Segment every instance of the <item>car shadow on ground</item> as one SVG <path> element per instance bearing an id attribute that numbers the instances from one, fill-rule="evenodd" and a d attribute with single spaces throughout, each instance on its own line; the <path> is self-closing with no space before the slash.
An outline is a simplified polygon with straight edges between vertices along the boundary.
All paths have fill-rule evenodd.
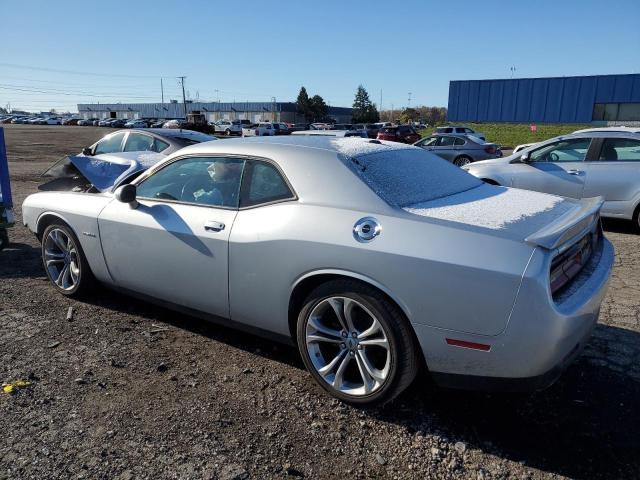
<path id="1" fill-rule="evenodd" d="M 608 218 L 603 218 L 602 220 L 603 228 L 606 232 L 610 232 L 626 234 L 636 234 L 640 237 L 640 231 L 632 221 L 628 220 Z"/>
<path id="2" fill-rule="evenodd" d="M 631 377 L 619 369 L 614 370 L 605 360 L 610 344 L 635 345 L 636 352 L 640 352 L 640 333 L 612 326 L 598 325 L 594 337 L 582 356 L 568 369 L 556 384 L 544 391 L 531 394 L 483 393 L 439 388 L 433 384 L 426 373 L 421 375 L 410 389 L 389 405 L 366 411 L 367 415 L 402 426 L 410 432 L 440 435 L 452 441 L 462 441 L 472 448 L 551 473 L 586 479 L 597 478 L 640 478 L 640 411 L 636 407 L 640 394 L 640 375 Z M 146 318 L 158 320 L 263 357 L 300 369 L 305 368 L 295 348 L 253 335 L 184 315 L 177 316 L 167 309 L 136 299 L 131 299 L 117 292 L 108 291 L 87 301 L 106 308 L 125 311 Z"/>
<path id="3" fill-rule="evenodd" d="M 34 278 L 40 276 L 44 277 L 44 273 L 40 259 L 40 249 L 24 243 L 13 243 L 10 241 L 6 248 L 0 252 L 0 279 L 17 278 Z"/>

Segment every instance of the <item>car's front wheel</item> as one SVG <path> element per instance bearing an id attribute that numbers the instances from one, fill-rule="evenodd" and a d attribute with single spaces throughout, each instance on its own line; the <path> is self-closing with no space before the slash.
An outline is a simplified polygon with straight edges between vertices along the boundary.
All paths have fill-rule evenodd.
<path id="1" fill-rule="evenodd" d="M 409 386 L 415 377 L 419 364 L 418 351 L 409 325 L 402 312 L 379 291 L 358 281 L 345 279 L 332 281 L 322 284 L 311 292 L 299 314 L 297 328 L 297 341 L 304 363 L 318 384 L 332 395 L 343 401 L 356 405 L 371 405 L 385 403 L 393 399 Z"/>
<path id="2" fill-rule="evenodd" d="M 231 131 L 230 129 L 226 129 L 225 131 L 225 135 L 227 136 L 231 136 Z"/>
<path id="3" fill-rule="evenodd" d="M 77 237 L 67 224 L 55 222 L 49 225 L 45 230 L 42 237 L 42 260 L 47 276 L 55 288 L 61 293 L 68 296 L 80 296 L 88 291 L 94 283 L 94 279 Z"/>

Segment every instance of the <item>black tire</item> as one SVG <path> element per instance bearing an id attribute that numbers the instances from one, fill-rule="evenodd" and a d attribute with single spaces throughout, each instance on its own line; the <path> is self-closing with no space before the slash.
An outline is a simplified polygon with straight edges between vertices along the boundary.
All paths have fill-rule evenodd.
<path id="1" fill-rule="evenodd" d="M 640 204 L 636 209 L 633 219 L 634 224 L 637 232 L 640 233 Z"/>
<path id="2" fill-rule="evenodd" d="M 317 287 L 308 295 L 298 316 L 296 337 L 300 353 L 307 369 L 318 384 L 329 393 L 343 402 L 357 406 L 373 406 L 387 403 L 393 400 L 412 383 L 421 365 L 417 345 L 409 323 L 401 310 L 378 290 L 364 283 L 350 279 L 340 279 L 327 282 Z M 311 313 L 322 302 L 334 296 L 355 300 L 375 315 L 375 319 L 380 323 L 389 345 L 390 358 L 388 372 L 385 379 L 377 389 L 368 394 L 351 395 L 342 392 L 332 386 L 319 374 L 310 357 L 306 340 L 307 325 Z"/>
<path id="3" fill-rule="evenodd" d="M 230 129 L 226 129 L 225 131 L 225 135 L 227 136 L 231 136 L 231 132 Z"/>
<path id="4" fill-rule="evenodd" d="M 58 292 L 66 296 L 78 298 L 87 294 L 94 286 L 96 282 L 93 274 L 87 261 L 79 241 L 72 229 L 62 221 L 56 221 L 47 226 L 43 233 L 41 243 L 41 256 L 45 272 L 51 283 Z M 52 278 L 53 273 L 47 265 L 47 251 L 46 253 L 47 240 L 54 230 L 62 231 L 72 243 L 74 248 L 69 256 L 74 265 L 78 267 L 77 279 L 71 288 L 66 288 L 56 283 L 56 279 Z"/>
<path id="5" fill-rule="evenodd" d="M 0 228 L 0 251 L 1 251 L 9 245 L 9 241 L 8 232 L 5 228 Z"/>
<path id="6" fill-rule="evenodd" d="M 472 163 L 472 159 L 469 157 L 465 155 L 461 155 L 461 156 L 455 158 L 453 162 L 455 166 L 461 167 L 468 164 Z"/>

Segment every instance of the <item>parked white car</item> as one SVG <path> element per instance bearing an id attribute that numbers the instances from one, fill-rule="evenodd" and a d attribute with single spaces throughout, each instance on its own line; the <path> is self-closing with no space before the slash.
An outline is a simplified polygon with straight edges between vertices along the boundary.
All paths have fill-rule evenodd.
<path id="1" fill-rule="evenodd" d="M 47 125 L 61 125 L 62 123 L 62 119 L 58 117 L 49 117 L 44 120 L 45 121 Z"/>
<path id="2" fill-rule="evenodd" d="M 277 135 L 278 130 L 273 123 L 269 122 L 260 122 L 260 123 L 242 128 L 242 137 L 259 136 L 273 136 Z"/>
<path id="3" fill-rule="evenodd" d="M 146 121 L 139 119 L 135 119 L 127 122 L 124 126 L 126 128 L 148 128 L 148 125 Z"/>
<path id="4" fill-rule="evenodd" d="M 214 127 L 214 133 L 222 133 L 228 136 L 235 135 L 241 135 L 243 127 L 250 127 L 252 123 L 248 120 L 234 120 L 222 119 L 210 124 Z"/>

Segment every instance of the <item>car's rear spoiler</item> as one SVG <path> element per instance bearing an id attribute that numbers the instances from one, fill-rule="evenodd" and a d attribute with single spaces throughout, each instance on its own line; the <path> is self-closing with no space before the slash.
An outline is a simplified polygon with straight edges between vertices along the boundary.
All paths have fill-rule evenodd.
<path id="1" fill-rule="evenodd" d="M 579 207 L 562 216 L 542 229 L 529 236 L 524 240 L 528 243 L 540 246 L 549 249 L 553 249 L 562 245 L 571 239 L 579 236 L 590 228 L 599 216 L 599 212 L 604 202 L 603 197 L 594 197 L 576 201 Z"/>

